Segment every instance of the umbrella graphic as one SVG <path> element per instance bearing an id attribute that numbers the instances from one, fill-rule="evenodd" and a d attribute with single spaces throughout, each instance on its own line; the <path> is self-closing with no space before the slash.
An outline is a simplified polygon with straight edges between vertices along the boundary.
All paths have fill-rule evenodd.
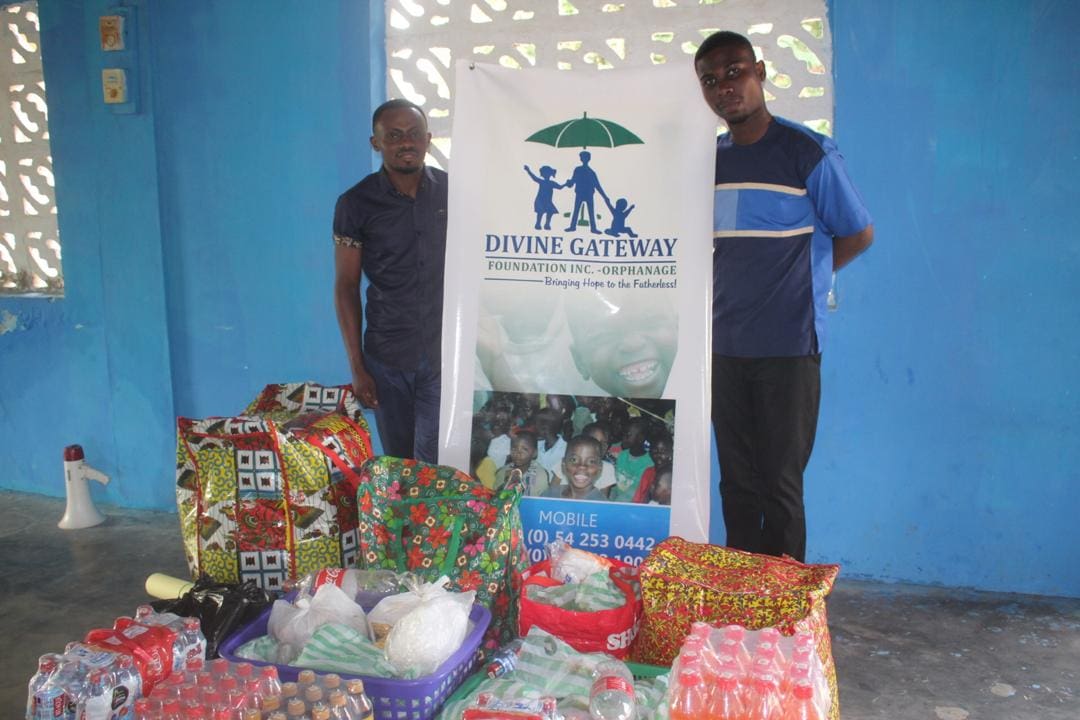
<path id="1" fill-rule="evenodd" d="M 583 112 L 582 118 L 575 118 L 543 129 L 526 138 L 526 142 L 537 142 L 559 148 L 574 147 L 613 147 L 632 144 L 643 144 L 642 140 L 632 132 L 617 123 L 604 119 L 588 117 L 587 112 Z"/>

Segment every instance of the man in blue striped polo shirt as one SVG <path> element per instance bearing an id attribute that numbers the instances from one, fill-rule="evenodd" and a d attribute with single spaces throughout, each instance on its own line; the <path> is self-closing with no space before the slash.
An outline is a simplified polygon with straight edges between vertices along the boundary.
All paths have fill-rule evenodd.
<path id="1" fill-rule="evenodd" d="M 806 529 L 803 502 L 803 476 L 815 438 L 820 396 L 820 360 L 827 316 L 826 298 L 832 274 L 869 246 L 874 238 L 871 218 L 847 174 L 842 157 L 832 139 L 769 113 L 764 98 L 765 67 L 746 38 L 733 32 L 718 32 L 705 39 L 695 56 L 695 68 L 705 101 L 730 129 L 717 140 L 714 218 L 714 257 L 712 413 L 720 463 L 723 512 L 729 547 L 805 560 Z"/>

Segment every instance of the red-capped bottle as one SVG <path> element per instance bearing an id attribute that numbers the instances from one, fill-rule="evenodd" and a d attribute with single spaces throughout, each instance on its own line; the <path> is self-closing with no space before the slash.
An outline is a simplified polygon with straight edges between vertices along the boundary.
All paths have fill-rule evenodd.
<path id="1" fill-rule="evenodd" d="M 748 696 L 745 716 L 747 720 L 782 720 L 782 713 L 776 680 L 772 676 L 767 675 L 755 675 L 752 679 Z"/>
<path id="2" fill-rule="evenodd" d="M 807 680 L 801 680 L 794 687 L 791 698 L 786 705 L 781 720 L 824 720 L 814 701 L 813 685 Z"/>
<path id="3" fill-rule="evenodd" d="M 717 677 L 714 689 L 711 709 L 710 720 L 745 720 L 745 714 L 746 710 L 740 692 L 740 686 L 738 677 L 732 673 L 724 671 Z"/>
<path id="4" fill-rule="evenodd" d="M 698 669 L 689 667 L 684 666 L 680 672 L 675 686 L 672 690 L 669 705 L 669 720 L 712 720 L 713 716 L 709 689 Z"/>

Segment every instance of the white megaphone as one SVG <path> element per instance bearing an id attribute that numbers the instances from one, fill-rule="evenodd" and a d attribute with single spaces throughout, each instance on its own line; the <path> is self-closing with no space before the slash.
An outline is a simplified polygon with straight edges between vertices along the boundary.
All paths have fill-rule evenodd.
<path id="1" fill-rule="evenodd" d="M 64 450 L 64 466 L 67 500 L 66 511 L 57 526 L 62 529 L 80 529 L 95 526 L 101 523 L 106 519 L 95 507 L 89 492 L 88 480 L 96 480 L 105 486 L 109 481 L 109 477 L 85 463 L 83 449 L 78 445 L 69 445 Z"/>

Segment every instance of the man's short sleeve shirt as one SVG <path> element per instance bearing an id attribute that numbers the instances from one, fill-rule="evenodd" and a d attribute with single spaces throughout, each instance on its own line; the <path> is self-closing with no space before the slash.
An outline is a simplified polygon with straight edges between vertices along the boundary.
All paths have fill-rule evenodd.
<path id="1" fill-rule="evenodd" d="M 339 197 L 336 205 L 333 230 L 335 244 L 362 248 L 362 269 L 369 282 L 365 304 L 364 352 L 384 364 L 404 370 L 415 370 L 422 356 L 433 366 L 439 367 L 441 352 L 441 333 L 447 218 L 447 174 L 435 168 L 426 167 L 415 199 L 397 192 L 384 171 L 371 174 Z"/>
<path id="2" fill-rule="evenodd" d="M 871 224 L 870 216 L 846 171 L 842 157 L 831 139 L 795 123 L 774 117 L 764 137 L 750 145 L 735 145 L 727 133 L 717 141 L 714 227 L 713 353 L 737 357 L 792 357 L 820 353 L 825 336 L 826 302 L 832 271 L 832 238 L 854 234 Z"/>

